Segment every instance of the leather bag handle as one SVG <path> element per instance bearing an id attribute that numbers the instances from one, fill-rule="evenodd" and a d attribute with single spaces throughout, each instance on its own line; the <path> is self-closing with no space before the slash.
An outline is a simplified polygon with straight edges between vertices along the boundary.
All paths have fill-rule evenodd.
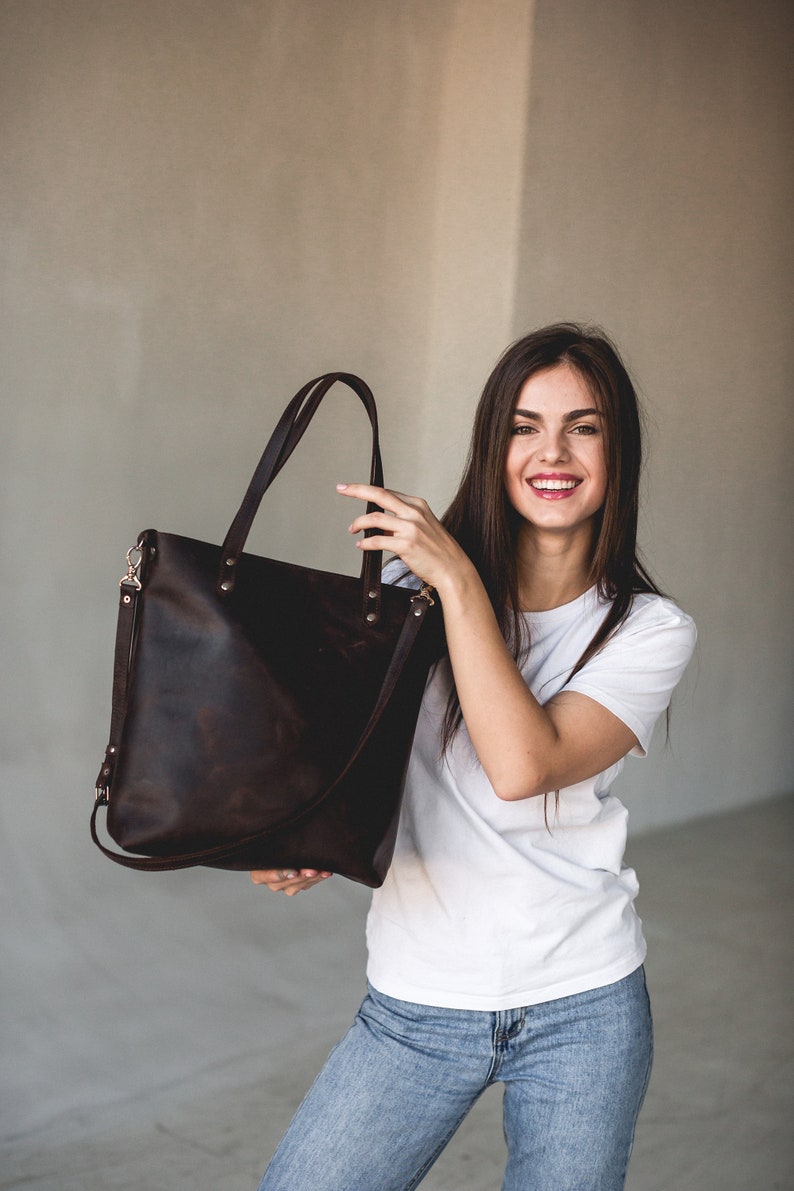
<path id="1" fill-rule="evenodd" d="M 264 450 L 241 504 L 223 543 L 217 585 L 218 595 L 227 596 L 234 590 L 236 564 L 241 554 L 263 497 L 277 475 L 287 462 L 306 431 L 322 400 L 336 382 L 344 383 L 358 396 L 368 415 L 372 432 L 370 484 L 383 487 L 383 473 L 379 442 L 377 412 L 373 394 L 365 382 L 353 374 L 337 372 L 322 375 L 304 385 L 286 407 Z M 363 591 L 362 616 L 368 623 L 374 625 L 380 619 L 382 551 L 366 551 L 364 555 L 361 574 Z M 369 503 L 367 512 L 378 511 L 379 506 Z M 377 530 L 368 530 L 365 536 L 372 536 Z"/>

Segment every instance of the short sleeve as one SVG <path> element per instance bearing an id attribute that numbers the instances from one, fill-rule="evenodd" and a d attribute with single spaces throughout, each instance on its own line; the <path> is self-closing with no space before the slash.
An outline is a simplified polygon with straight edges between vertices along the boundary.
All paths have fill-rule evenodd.
<path id="1" fill-rule="evenodd" d="M 581 692 L 605 707 L 630 727 L 640 745 L 631 750 L 631 755 L 646 756 L 656 720 L 665 709 L 693 654 L 697 636 L 694 621 L 669 600 L 656 595 L 639 595 L 629 615 L 614 637 L 565 685 L 564 690 Z"/>
<path id="2" fill-rule="evenodd" d="M 409 570 L 399 557 L 393 557 L 384 566 L 381 573 L 382 581 L 392 585 L 417 590 L 421 587 L 421 580 Z"/>

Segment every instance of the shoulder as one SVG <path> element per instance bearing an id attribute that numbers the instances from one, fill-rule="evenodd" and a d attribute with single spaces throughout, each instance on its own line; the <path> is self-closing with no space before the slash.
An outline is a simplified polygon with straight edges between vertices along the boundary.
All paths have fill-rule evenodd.
<path id="1" fill-rule="evenodd" d="M 690 640 L 693 648 L 697 637 L 697 630 L 694 620 L 674 602 L 668 598 L 654 593 L 639 593 L 634 596 L 628 614 L 617 631 L 616 636 L 620 636 L 641 633 L 666 632 L 674 634 L 684 640 Z"/>
<path id="2" fill-rule="evenodd" d="M 636 594 L 627 616 L 608 640 L 573 677 L 566 686 L 569 691 L 577 691 L 602 704 L 631 728 L 638 742 L 634 755 L 643 755 L 647 750 L 655 721 L 669 703 L 672 693 L 690 662 L 696 642 L 696 631 L 693 619 L 671 600 L 653 593 Z"/>
<path id="3" fill-rule="evenodd" d="M 670 599 L 653 593 L 638 593 L 633 598 L 628 614 L 585 668 L 592 665 L 597 669 L 600 665 L 626 667 L 638 672 L 672 668 L 682 673 L 696 648 L 697 632 L 694 620 Z"/>
<path id="4" fill-rule="evenodd" d="M 614 657 L 629 648 L 633 650 L 644 648 L 652 650 L 657 644 L 672 643 L 684 651 L 692 652 L 696 643 L 697 633 L 694 620 L 671 599 L 652 592 L 640 592 L 633 595 L 627 612 L 594 656 L 606 653 Z M 580 633 L 593 634 L 601 628 L 612 606 L 610 601 L 599 596 L 595 588 L 591 588 L 582 601 L 581 610 L 576 610 Z"/>

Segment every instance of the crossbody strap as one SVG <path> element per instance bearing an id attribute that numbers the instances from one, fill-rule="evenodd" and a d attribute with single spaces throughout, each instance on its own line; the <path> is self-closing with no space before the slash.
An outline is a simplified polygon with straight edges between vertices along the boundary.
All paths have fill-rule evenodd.
<path id="1" fill-rule="evenodd" d="M 127 554 L 128 574 L 119 582 L 120 594 L 114 654 L 111 719 L 108 745 L 95 785 L 95 805 L 106 804 L 113 779 L 127 707 L 128 677 L 134 630 L 141 584 L 137 576 L 140 561 L 136 564 L 131 561 L 132 552 L 142 552 L 142 539 L 137 546 L 130 548 Z"/>

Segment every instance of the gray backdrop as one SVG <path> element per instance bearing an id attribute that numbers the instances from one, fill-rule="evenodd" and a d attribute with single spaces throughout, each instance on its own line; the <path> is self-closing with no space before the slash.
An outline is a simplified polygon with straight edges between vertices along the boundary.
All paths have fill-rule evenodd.
<path id="1" fill-rule="evenodd" d="M 562 317 L 600 321 L 616 337 L 637 376 L 648 410 L 650 447 L 642 544 L 661 583 L 695 616 L 701 633 L 696 661 L 674 700 L 670 747 L 629 765 L 621 783 L 636 830 L 770 798 L 791 788 L 791 201 L 789 5 L 776 0 L 2 0 L 3 955 L 11 1062 L 3 1119 L 9 1135 L 51 1125 L 66 1106 L 91 1110 L 190 1070 L 189 1040 L 217 1008 L 200 997 L 186 1016 L 179 991 L 230 961 L 234 927 L 212 908 L 212 890 L 239 881 L 241 916 L 260 917 L 264 956 L 240 955 L 241 972 L 264 962 L 267 933 L 282 907 L 252 898 L 244 877 L 204 872 L 163 878 L 127 874 L 96 854 L 87 836 L 92 784 L 107 738 L 117 583 L 126 549 L 147 525 L 220 542 L 285 400 L 308 378 L 330 368 L 357 371 L 372 384 L 382 415 L 387 483 L 427 496 L 440 512 L 454 492 L 478 390 L 501 349 L 527 328 Z M 364 475 L 367 440 L 356 401 L 342 392 L 328 407 L 267 501 L 251 544 L 272 554 L 351 571 L 359 561 L 345 533 L 350 506 L 333 493 L 333 482 Z M 244 1048 L 251 1022 L 232 1022 L 201 1054 L 208 1063 Z M 163 1057 L 156 1074 L 137 1063 L 136 1029 L 163 1033 Z"/>

